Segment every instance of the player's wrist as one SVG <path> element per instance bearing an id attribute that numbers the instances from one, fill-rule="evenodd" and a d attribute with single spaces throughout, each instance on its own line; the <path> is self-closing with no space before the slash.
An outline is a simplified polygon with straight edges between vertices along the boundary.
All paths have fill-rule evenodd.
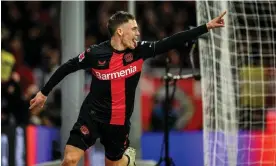
<path id="1" fill-rule="evenodd" d="M 213 26 L 208 22 L 206 25 L 207 29 L 209 30 L 213 28 Z"/>
<path id="2" fill-rule="evenodd" d="M 39 91 L 38 94 L 44 98 L 47 98 L 47 94 L 46 96 L 47 93 L 43 92 L 43 90 Z"/>

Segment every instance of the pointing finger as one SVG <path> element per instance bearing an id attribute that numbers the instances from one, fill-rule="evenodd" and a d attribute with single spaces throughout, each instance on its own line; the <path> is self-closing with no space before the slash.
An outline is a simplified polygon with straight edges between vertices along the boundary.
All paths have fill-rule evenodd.
<path id="1" fill-rule="evenodd" d="M 219 17 L 220 20 L 226 13 L 226 11 L 224 11 Z"/>

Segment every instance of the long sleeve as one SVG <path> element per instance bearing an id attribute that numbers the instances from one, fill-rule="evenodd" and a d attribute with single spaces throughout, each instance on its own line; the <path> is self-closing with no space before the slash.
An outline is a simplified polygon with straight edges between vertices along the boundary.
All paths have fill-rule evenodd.
<path id="1" fill-rule="evenodd" d="M 177 33 L 171 36 L 155 42 L 155 54 L 161 54 L 175 48 L 180 45 L 185 43 L 187 41 L 195 39 L 201 35 L 207 32 L 208 32 L 208 30 L 206 24 L 202 25 L 193 29 Z"/>
<path id="2" fill-rule="evenodd" d="M 202 25 L 190 30 L 180 32 L 168 37 L 162 39 L 157 41 L 144 41 L 140 42 L 138 49 L 137 49 L 139 52 L 144 58 L 145 59 L 153 57 L 156 55 L 164 53 L 176 48 L 182 45 L 187 41 L 196 39 L 203 34 L 208 32 L 208 30 L 206 24 L 205 24 L 203 25 Z"/>
<path id="3" fill-rule="evenodd" d="M 93 58 L 90 48 L 84 52 L 80 54 L 76 57 L 71 59 L 59 67 L 54 73 L 46 84 L 42 89 L 41 91 L 43 95 L 47 96 L 54 87 L 64 78 L 71 73 L 72 73 L 78 70 L 89 68 L 91 68 L 93 64 Z"/>

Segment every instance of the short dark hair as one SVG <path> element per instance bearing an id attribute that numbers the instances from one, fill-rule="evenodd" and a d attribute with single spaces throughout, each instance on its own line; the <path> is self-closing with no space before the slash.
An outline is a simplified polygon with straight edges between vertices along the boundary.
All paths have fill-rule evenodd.
<path id="1" fill-rule="evenodd" d="M 135 17 L 131 14 L 127 12 L 123 11 L 118 11 L 110 17 L 108 21 L 107 27 L 110 35 L 113 36 L 118 26 L 122 24 L 126 23 L 130 20 L 135 20 Z"/>

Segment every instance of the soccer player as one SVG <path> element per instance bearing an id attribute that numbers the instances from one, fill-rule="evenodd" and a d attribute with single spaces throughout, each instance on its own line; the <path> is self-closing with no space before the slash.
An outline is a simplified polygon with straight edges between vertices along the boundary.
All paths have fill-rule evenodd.
<path id="1" fill-rule="evenodd" d="M 224 27 L 223 17 L 226 12 L 223 13 L 218 17 L 205 24 L 190 30 L 177 33 L 171 36 L 158 41 L 138 41 L 139 34 L 138 26 L 133 15 L 123 11 L 118 11 L 110 17 L 107 27 L 112 39 L 102 43 L 91 46 L 74 58 L 59 67 L 42 89 L 30 102 L 30 109 L 33 110 L 41 109 L 46 101 L 47 96 L 54 87 L 67 75 L 81 69 L 90 69 L 92 73 L 92 79 L 90 92 L 85 99 L 81 107 L 78 118 L 71 131 L 65 148 L 64 157 L 62 164 L 64 166 L 75 166 L 88 148 L 94 145 L 95 141 L 99 138 L 105 149 L 105 162 L 106 166 L 135 166 L 135 150 L 129 147 L 129 141 L 128 137 L 130 129 L 130 118 L 133 112 L 135 91 L 139 80 L 142 68 L 143 62 L 147 59 L 168 51 L 182 45 L 185 41 L 192 40 L 214 28 L 220 27 Z"/>

